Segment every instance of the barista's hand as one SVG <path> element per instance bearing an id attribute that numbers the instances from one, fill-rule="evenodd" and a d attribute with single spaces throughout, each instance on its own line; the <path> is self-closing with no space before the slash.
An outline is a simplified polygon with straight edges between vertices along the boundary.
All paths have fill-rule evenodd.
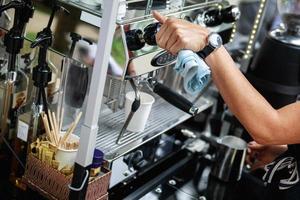
<path id="1" fill-rule="evenodd" d="M 263 168 L 265 165 L 270 163 L 275 160 L 276 157 L 283 153 L 287 150 L 287 145 L 261 145 L 253 141 L 248 144 L 248 154 L 246 160 L 248 164 L 250 164 L 252 170 L 255 170 L 259 168 Z"/>
<path id="2" fill-rule="evenodd" d="M 159 32 L 157 33 L 156 38 L 157 43 L 160 47 L 165 49 L 175 55 L 182 49 L 188 49 L 197 52 L 201 50 L 206 46 L 207 42 L 207 38 L 209 34 L 209 30 L 199 25 L 194 24 L 189 22 L 185 20 L 173 18 L 168 18 L 162 15 L 155 10 L 153 13 L 154 16 L 162 25 Z"/>

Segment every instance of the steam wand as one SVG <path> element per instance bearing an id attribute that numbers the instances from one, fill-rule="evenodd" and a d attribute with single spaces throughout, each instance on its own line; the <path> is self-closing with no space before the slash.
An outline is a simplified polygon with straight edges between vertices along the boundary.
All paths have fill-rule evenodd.
<path id="1" fill-rule="evenodd" d="M 135 96 L 135 98 L 131 106 L 131 109 L 129 115 L 128 115 L 126 120 L 121 130 L 117 139 L 116 144 L 121 144 L 122 142 L 121 140 L 124 135 L 125 132 L 135 113 L 139 108 L 141 103 L 140 92 L 138 88 L 138 84 L 132 78 L 128 80 L 130 81 L 131 86 L 134 90 Z"/>

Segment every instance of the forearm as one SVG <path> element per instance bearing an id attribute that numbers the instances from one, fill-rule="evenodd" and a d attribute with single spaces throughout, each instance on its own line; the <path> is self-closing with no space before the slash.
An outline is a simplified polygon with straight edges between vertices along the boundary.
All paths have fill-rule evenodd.
<path id="1" fill-rule="evenodd" d="M 277 137 L 273 129 L 278 129 L 276 124 L 279 120 L 278 113 L 248 81 L 236 66 L 232 59 L 224 47 L 221 47 L 206 58 L 206 61 L 211 68 L 213 79 L 226 103 L 230 109 L 257 142 L 267 144 L 275 144 L 280 143 L 281 138 Z"/>
<path id="2" fill-rule="evenodd" d="M 264 144 L 285 144 L 300 143 L 300 124 L 298 121 L 300 114 L 300 103 L 291 104 L 277 111 L 259 94 L 235 66 L 235 64 L 223 46 L 207 57 L 206 62 L 210 65 L 214 81 L 227 104 L 231 110 L 257 142 Z M 174 54 L 178 53 L 182 49 L 189 49 L 197 53 L 206 46 L 209 32 L 206 28 L 188 22 L 184 20 L 173 18 L 169 19 L 157 12 L 153 12 L 154 16 L 162 25 L 159 32 L 156 35 L 156 41 L 159 46 Z"/>

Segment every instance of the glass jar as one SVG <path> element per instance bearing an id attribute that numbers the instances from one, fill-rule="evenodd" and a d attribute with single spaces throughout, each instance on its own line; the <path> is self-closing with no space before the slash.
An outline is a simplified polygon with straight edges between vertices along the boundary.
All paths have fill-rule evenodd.
<path id="1" fill-rule="evenodd" d="M 78 129 L 80 126 L 83 121 L 86 107 L 86 99 L 88 95 L 88 89 L 90 81 L 91 73 L 91 68 L 89 68 L 85 65 L 78 61 L 70 58 L 65 58 L 63 65 L 62 80 L 60 90 L 60 98 L 57 107 L 57 112 L 61 114 L 58 115 L 61 116 L 59 120 L 62 125 L 62 130 L 67 130 L 71 124 L 76 118 L 80 112 L 84 113 L 77 127 Z"/>
<path id="2" fill-rule="evenodd" d="M 287 30 L 288 31 L 294 33 L 300 34 L 300 0 L 277 0 L 277 5 L 280 16 L 281 14 L 282 20 Z"/>

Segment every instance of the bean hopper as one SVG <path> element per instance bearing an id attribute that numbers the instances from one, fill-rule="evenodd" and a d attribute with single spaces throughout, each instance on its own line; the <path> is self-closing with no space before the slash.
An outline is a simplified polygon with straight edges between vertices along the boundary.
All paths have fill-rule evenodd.
<path id="1" fill-rule="evenodd" d="M 156 1 L 128 1 L 127 4 L 126 16 L 117 21 L 116 28 L 114 35 L 113 44 L 106 81 L 104 93 L 104 101 L 99 118 L 99 122 L 100 128 L 97 135 L 96 147 L 104 152 L 108 167 L 112 170 L 111 187 L 112 187 L 133 176 L 142 169 L 144 170 L 153 165 L 157 160 L 150 159 L 148 154 L 143 150 L 148 145 L 167 131 L 179 124 L 211 106 L 213 104 L 209 96 L 200 94 L 195 96 L 188 95 L 184 90 L 181 83 L 182 79 L 176 74 L 172 68 L 176 60 L 176 56 L 173 56 L 156 45 L 155 40 L 155 35 L 158 31 L 157 27 L 157 23 L 151 14 L 151 10 L 158 10 L 166 15 L 187 20 L 194 23 L 209 27 L 213 31 L 218 32 L 222 37 L 225 44 L 231 39 L 234 23 L 239 16 L 239 11 L 235 6 L 231 6 L 225 1 L 179 1 Z M 127 92 L 134 90 L 136 93 L 136 101 L 138 101 L 138 93 L 141 91 L 148 93 L 155 97 L 155 103 L 152 108 L 151 113 L 144 131 L 135 133 L 127 131 L 124 127 L 127 120 L 124 115 L 124 97 Z"/>
<path id="2" fill-rule="evenodd" d="M 300 92 L 300 81 L 299 77 L 300 69 L 300 7 L 300 1 L 296 0 L 285 1 L 283 0 L 277 0 L 277 4 L 282 24 L 281 28 L 276 29 L 268 33 L 260 49 L 255 56 L 252 63 L 249 71 L 247 75 L 249 79 L 255 86 L 275 108 L 279 108 L 288 104 L 295 102 Z"/>

